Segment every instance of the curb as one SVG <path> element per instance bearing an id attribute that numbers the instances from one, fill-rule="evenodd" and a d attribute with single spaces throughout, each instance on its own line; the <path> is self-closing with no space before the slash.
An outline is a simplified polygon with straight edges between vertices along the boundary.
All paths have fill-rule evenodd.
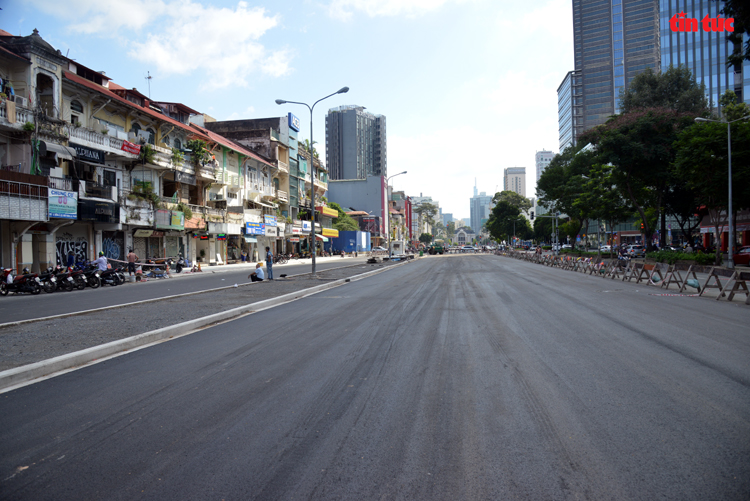
<path id="1" fill-rule="evenodd" d="M 59 374 L 95 363 L 161 342 L 193 333 L 207 327 L 277 306 L 355 281 L 361 280 L 408 263 L 408 261 L 398 264 L 320 285 L 311 288 L 258 302 L 137 335 L 49 359 L 0 372 L 0 394 Z M 58 318 L 70 314 L 47 318 Z"/>
<path id="2" fill-rule="evenodd" d="M 234 284 L 205 290 L 172 295 L 132 302 L 92 309 L 60 314 L 37 318 L 4 323 L 0 323 L 0 329 L 26 324 L 76 316 L 127 307 L 153 302 L 219 291 L 227 289 L 235 288 Z M 344 266 L 320 271 L 327 271 L 359 266 L 359 264 L 352 264 Z M 302 276 L 309 274 L 309 272 L 292 275 L 288 275 L 288 278 Z M 244 287 L 254 285 L 254 283 L 247 283 L 237 284 L 237 287 Z"/>

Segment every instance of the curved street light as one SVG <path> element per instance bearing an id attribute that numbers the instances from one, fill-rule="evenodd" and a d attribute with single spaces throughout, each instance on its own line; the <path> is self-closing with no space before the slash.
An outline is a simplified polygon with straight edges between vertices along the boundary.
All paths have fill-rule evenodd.
<path id="1" fill-rule="evenodd" d="M 313 279 L 316 275 L 316 261 L 315 257 L 316 245 L 315 222 L 315 196 L 314 189 L 315 171 L 313 149 L 313 110 L 316 104 L 324 100 L 337 94 L 345 93 L 349 91 L 349 87 L 343 87 L 335 92 L 318 100 L 311 106 L 306 103 L 279 99 L 275 99 L 276 105 L 289 104 L 299 104 L 308 107 L 310 114 L 310 146 L 309 150 L 311 169 L 311 211 L 312 217 L 311 232 L 312 240 L 311 248 L 312 270 L 311 272 Z"/>
<path id="2" fill-rule="evenodd" d="M 731 152 L 731 130 L 730 126 L 732 123 L 750 118 L 750 115 L 731 121 L 713 120 L 700 117 L 695 118 L 695 122 L 704 122 L 727 123 L 728 138 L 728 205 L 727 209 L 728 215 L 728 224 L 729 228 L 728 233 L 728 268 L 733 270 L 734 266 L 733 256 L 734 248 L 734 240 L 732 196 L 732 175 Z"/>

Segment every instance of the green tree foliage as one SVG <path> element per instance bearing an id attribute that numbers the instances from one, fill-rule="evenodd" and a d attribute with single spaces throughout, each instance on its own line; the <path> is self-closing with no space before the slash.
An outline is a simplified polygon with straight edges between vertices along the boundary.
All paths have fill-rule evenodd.
<path id="1" fill-rule="evenodd" d="M 533 238 L 538 242 L 547 242 L 551 240 L 551 236 L 553 232 L 553 218 L 542 218 L 540 217 L 535 219 L 533 227 Z"/>
<path id="2" fill-rule="evenodd" d="M 432 241 L 433 237 L 431 234 L 427 233 L 422 233 L 419 237 L 419 241 L 425 244 L 429 244 Z"/>
<path id="3" fill-rule="evenodd" d="M 423 202 L 413 209 L 413 212 L 417 213 L 422 219 L 432 226 L 435 222 L 434 217 L 437 214 L 438 210 L 436 206 L 432 204 L 427 202 Z"/>
<path id="4" fill-rule="evenodd" d="M 723 225 L 725 218 L 722 213 L 728 205 L 728 141 L 726 123 L 697 123 L 683 131 L 675 145 L 678 152 L 675 161 L 677 174 L 695 194 L 697 202 L 706 207 L 717 234 L 727 230 Z M 732 135 L 733 210 L 750 207 L 750 121 L 740 121 L 731 125 Z M 719 262 L 718 248 L 716 262 Z"/>
<path id="5" fill-rule="evenodd" d="M 446 232 L 447 236 L 449 239 L 453 239 L 456 230 L 454 221 L 451 221 L 447 224 L 446 228 Z"/>
<path id="6" fill-rule="evenodd" d="M 338 217 L 334 219 L 332 224 L 333 228 L 339 231 L 359 231 L 359 226 L 356 220 L 347 215 L 340 206 L 340 205 L 334 202 L 329 202 L 328 207 L 335 209 L 338 213 Z"/>
<path id="7" fill-rule="evenodd" d="M 665 195 L 670 185 L 672 173 L 672 164 L 676 151 L 673 145 L 682 130 L 693 125 L 696 113 L 679 112 L 664 108 L 644 108 L 611 118 L 608 122 L 583 134 L 581 138 L 582 142 L 591 142 L 597 146 L 597 161 L 604 164 L 610 163 L 614 166 L 611 177 L 613 184 L 623 191 L 623 197 L 629 200 L 644 222 L 645 235 L 652 235 L 655 230 L 646 217 L 646 210 L 653 207 L 659 213 Z"/>
<path id="8" fill-rule="evenodd" d="M 703 84 L 697 84 L 689 69 L 683 65 L 678 67 L 670 67 L 662 73 L 655 73 L 650 67 L 637 75 L 630 83 L 627 90 L 622 94 L 620 103 L 622 114 L 626 114 L 639 109 L 648 108 L 663 108 L 684 113 L 690 113 L 694 116 L 702 116 L 707 112 L 709 103 L 706 98 L 706 90 Z"/>
<path id="9" fill-rule="evenodd" d="M 515 235 L 522 239 L 528 239 L 533 235 L 533 231 L 528 220 L 522 216 L 519 208 L 506 201 L 499 201 L 493 208 L 485 226 L 491 237 L 498 242 L 505 240 L 508 241 L 513 234 L 515 226 Z"/>
<path id="10" fill-rule="evenodd" d="M 744 60 L 750 60 L 750 38 L 746 35 L 750 35 L 750 4 L 745 0 L 713 0 L 723 5 L 720 11 L 725 18 L 734 18 L 734 32 L 728 33 L 727 40 L 732 43 L 734 48 L 732 52 L 727 58 L 727 66 L 738 70 Z M 744 50 L 743 47 L 743 37 L 744 39 Z"/>
<path id="11" fill-rule="evenodd" d="M 513 191 L 506 190 L 506 191 L 499 192 L 494 195 L 492 201 L 495 204 L 504 201 L 509 203 L 517 207 L 522 211 L 527 211 L 533 206 L 530 200 L 517 193 Z"/>

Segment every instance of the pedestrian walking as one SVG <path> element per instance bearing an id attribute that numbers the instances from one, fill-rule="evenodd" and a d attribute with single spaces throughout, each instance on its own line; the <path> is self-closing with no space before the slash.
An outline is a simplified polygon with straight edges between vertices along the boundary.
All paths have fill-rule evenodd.
<path id="1" fill-rule="evenodd" d="M 270 250 L 269 246 L 265 247 L 266 253 L 266 265 L 268 272 L 268 280 L 273 280 L 272 266 L 273 264 L 273 255 Z"/>
<path id="2" fill-rule="evenodd" d="M 128 266 L 128 271 L 130 276 L 133 276 L 136 272 L 136 268 L 135 264 L 138 259 L 139 259 L 137 255 L 135 254 L 133 249 L 131 247 L 127 256 Z"/>

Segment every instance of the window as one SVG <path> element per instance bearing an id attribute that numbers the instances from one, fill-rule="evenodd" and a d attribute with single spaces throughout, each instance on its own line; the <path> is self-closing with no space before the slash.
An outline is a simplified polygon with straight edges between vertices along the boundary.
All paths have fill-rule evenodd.
<path id="1" fill-rule="evenodd" d="M 177 138 L 175 138 L 174 143 L 174 148 L 181 150 L 182 149 L 182 145 L 180 140 Z"/>
<path id="2" fill-rule="evenodd" d="M 133 123 L 132 123 L 130 132 L 137 136 L 139 131 L 141 130 L 141 128 L 139 124 L 135 122 Z"/>
<path id="3" fill-rule="evenodd" d="M 76 100 L 75 100 L 70 103 L 71 112 L 83 113 L 83 108 L 80 102 Z"/>
<path id="4" fill-rule="evenodd" d="M 148 128 L 147 131 L 149 134 L 148 143 L 152 145 L 155 145 L 155 132 L 152 128 Z"/>
<path id="5" fill-rule="evenodd" d="M 116 178 L 116 171 L 104 170 L 103 173 L 103 182 L 104 186 L 115 186 L 117 185 Z"/>
<path id="6" fill-rule="evenodd" d="M 169 136 L 165 136 L 163 139 L 164 144 L 166 144 L 169 148 L 170 144 L 170 140 Z"/>

